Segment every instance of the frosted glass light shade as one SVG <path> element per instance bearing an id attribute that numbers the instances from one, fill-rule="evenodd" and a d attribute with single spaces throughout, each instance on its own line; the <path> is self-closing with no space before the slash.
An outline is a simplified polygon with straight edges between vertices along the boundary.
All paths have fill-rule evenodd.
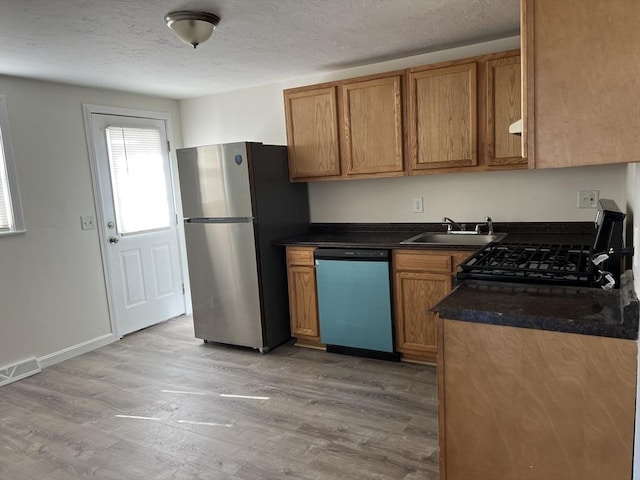
<path id="1" fill-rule="evenodd" d="M 165 16 L 165 20 L 167 24 L 182 41 L 191 45 L 195 48 L 200 44 L 209 39 L 220 20 L 216 15 L 206 12 L 175 11 L 170 13 Z"/>

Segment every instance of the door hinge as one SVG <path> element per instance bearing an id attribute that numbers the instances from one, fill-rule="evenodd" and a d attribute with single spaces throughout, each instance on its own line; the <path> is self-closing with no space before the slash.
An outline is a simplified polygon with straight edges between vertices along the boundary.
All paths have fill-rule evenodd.
<path id="1" fill-rule="evenodd" d="M 168 152 L 171 152 L 170 140 L 169 142 L 167 139 L 167 148 Z"/>
<path id="2" fill-rule="evenodd" d="M 175 224 L 178 225 L 179 225 L 179 217 L 177 213 L 175 215 Z"/>
<path id="3" fill-rule="evenodd" d="M 184 283 L 182 283 L 182 292 L 184 296 L 186 294 L 185 287 Z"/>

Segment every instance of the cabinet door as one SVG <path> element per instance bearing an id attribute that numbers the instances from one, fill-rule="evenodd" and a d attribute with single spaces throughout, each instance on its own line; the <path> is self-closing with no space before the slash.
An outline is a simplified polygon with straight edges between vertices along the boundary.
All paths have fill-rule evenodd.
<path id="1" fill-rule="evenodd" d="M 522 36 L 526 86 L 526 106 L 527 112 L 525 125 L 526 145 L 530 166 L 537 168 L 568 167 L 582 165 L 608 164 L 640 161 L 640 12 L 640 2 L 636 0 L 562 0 L 523 0 L 521 8 L 523 13 Z"/>
<path id="2" fill-rule="evenodd" d="M 630 479 L 632 475 L 634 424 L 637 371 L 637 343 L 629 340 L 440 319 L 441 354 L 438 360 L 438 384 L 440 440 L 440 477 L 450 480 L 485 479 L 555 479 L 572 480 L 595 479 Z"/>
<path id="3" fill-rule="evenodd" d="M 401 74 L 387 77 L 349 83 L 342 85 L 343 123 L 343 164 L 347 175 L 403 173 L 403 147 L 401 89 Z"/>
<path id="4" fill-rule="evenodd" d="M 486 164 L 493 166 L 526 164 L 527 160 L 522 157 L 522 141 L 520 136 L 509 134 L 509 125 L 521 118 L 521 81 L 520 56 L 504 58 L 488 61 L 486 70 L 487 100 L 486 110 L 487 114 L 486 123 Z"/>
<path id="5" fill-rule="evenodd" d="M 403 353 L 426 354 L 427 360 L 434 361 L 437 349 L 436 334 L 436 314 L 428 310 L 450 292 L 452 284 L 451 274 L 440 274 L 409 272 L 398 272 L 395 279 L 396 295 L 396 345 L 398 350 Z"/>
<path id="6" fill-rule="evenodd" d="M 475 63 L 417 71 L 411 71 L 409 93 L 409 137 L 411 157 L 410 165 L 412 173 L 438 168 L 470 166 L 477 165 L 477 68 Z"/>
<path id="7" fill-rule="evenodd" d="M 300 266 L 289 266 L 288 271 L 289 297 L 292 336 L 301 336 L 319 338 L 319 328 L 317 308 L 316 280 L 314 267 Z"/>
<path id="8" fill-rule="evenodd" d="M 289 172 L 291 180 L 337 176 L 341 175 L 338 134 L 338 122 L 336 86 L 331 87 L 284 91 L 288 149 L 289 157 Z"/>

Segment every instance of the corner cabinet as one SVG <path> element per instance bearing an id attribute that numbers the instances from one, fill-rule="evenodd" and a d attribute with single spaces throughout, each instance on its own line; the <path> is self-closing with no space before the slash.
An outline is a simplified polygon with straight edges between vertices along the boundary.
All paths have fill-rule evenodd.
<path id="1" fill-rule="evenodd" d="M 317 86 L 293 89 L 284 91 L 290 174 L 290 181 L 331 180 L 350 178 L 362 178 L 400 176 L 404 174 L 404 150 L 402 98 L 403 71 L 388 73 Z"/>
<path id="2" fill-rule="evenodd" d="M 290 315 L 291 333 L 297 340 L 299 344 L 307 346 L 321 346 L 320 341 L 317 301 L 316 278 L 314 255 L 315 247 L 286 247 L 287 269 Z"/>
<path id="3" fill-rule="evenodd" d="M 486 166 L 527 166 L 527 159 L 522 157 L 522 137 L 508 132 L 508 126 L 521 118 L 521 56 L 513 53 L 509 56 L 488 60 L 485 67 L 486 93 L 485 113 L 486 117 L 485 127 L 484 156 Z"/>
<path id="4" fill-rule="evenodd" d="M 452 290 L 453 278 L 457 266 L 474 252 L 460 252 L 405 250 L 393 250 L 393 256 L 395 319 L 395 333 L 396 347 L 404 360 L 431 363 L 436 363 L 437 347 L 437 315 L 429 310 Z"/>
<path id="5" fill-rule="evenodd" d="M 338 177 L 341 173 L 338 131 L 337 86 L 333 85 L 289 90 L 284 92 L 286 124 L 289 161 L 289 172 L 291 181 Z"/>
<path id="6" fill-rule="evenodd" d="M 430 67 L 414 68 L 409 71 L 408 129 L 410 150 L 410 170 L 412 174 L 425 170 L 453 167 L 474 166 L 478 164 L 477 149 L 477 64 L 474 62 L 444 67 Z"/>
<path id="7" fill-rule="evenodd" d="M 530 168 L 547 168 L 634 162 L 640 162 L 640 20 L 640 2 L 636 0 L 521 0 L 523 79 L 526 86 L 523 99 L 523 135 Z"/>

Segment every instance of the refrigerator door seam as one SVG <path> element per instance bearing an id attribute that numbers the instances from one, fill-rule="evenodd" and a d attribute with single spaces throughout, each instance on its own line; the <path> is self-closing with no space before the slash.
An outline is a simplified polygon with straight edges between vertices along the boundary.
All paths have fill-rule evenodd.
<path id="1" fill-rule="evenodd" d="M 216 217 L 212 218 L 202 217 L 196 218 L 185 218 L 185 223 L 217 223 L 221 224 L 230 223 L 256 223 L 258 220 L 254 217 Z"/>

